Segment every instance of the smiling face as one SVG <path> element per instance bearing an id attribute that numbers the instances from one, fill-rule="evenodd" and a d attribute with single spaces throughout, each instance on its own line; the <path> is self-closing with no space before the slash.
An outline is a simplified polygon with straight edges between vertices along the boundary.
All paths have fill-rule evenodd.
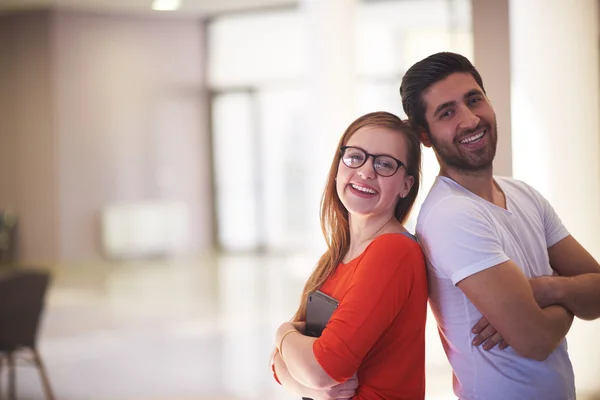
<path id="1" fill-rule="evenodd" d="M 351 215 L 368 216 L 393 216 L 398 199 L 406 197 L 414 182 L 414 178 L 407 174 L 406 168 L 401 167 L 391 176 L 385 177 L 376 173 L 373 166 L 373 157 L 368 157 L 365 163 L 357 168 L 350 168 L 340 159 L 336 180 L 337 193 L 341 202 Z M 388 128 L 377 126 L 366 126 L 359 129 L 351 136 L 346 145 L 361 149 L 370 154 L 377 155 L 387 155 L 406 163 L 407 159 L 406 140 L 402 133 Z"/>
<path id="2" fill-rule="evenodd" d="M 454 73 L 432 85 L 423 95 L 423 99 L 426 105 L 425 117 L 429 127 L 429 131 L 424 141 L 426 145 L 431 145 L 436 153 L 441 166 L 443 170 L 453 170 L 460 173 L 469 173 L 487 170 L 491 170 L 496 151 L 497 137 L 496 115 L 484 92 L 469 73 Z"/>

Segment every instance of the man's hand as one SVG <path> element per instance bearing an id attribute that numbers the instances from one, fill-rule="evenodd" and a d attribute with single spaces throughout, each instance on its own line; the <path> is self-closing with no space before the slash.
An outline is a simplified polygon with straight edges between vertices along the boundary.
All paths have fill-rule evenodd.
<path id="1" fill-rule="evenodd" d="M 332 387 L 324 389 L 311 389 L 311 393 L 302 393 L 302 397 L 309 397 L 315 400 L 328 400 L 345 399 L 349 399 L 355 396 L 358 383 L 357 374 L 355 373 L 353 377 L 342 383 L 336 385 Z"/>
<path id="2" fill-rule="evenodd" d="M 509 345 L 489 322 L 484 316 L 473 326 L 472 333 L 477 334 L 473 341 L 473 346 L 478 346 L 482 344 L 485 350 L 489 350 L 499 344 L 499 348 L 503 350 Z M 540 276 L 542 277 L 530 278 L 529 282 L 533 292 L 535 300 L 542 309 L 554 304 L 557 293 L 557 285 L 555 285 L 555 277 L 551 276 Z"/>
<path id="3" fill-rule="evenodd" d="M 551 305 L 556 304 L 556 300 L 558 296 L 557 291 L 558 287 L 555 283 L 557 278 L 552 276 L 540 276 L 542 277 L 530 278 L 529 281 L 530 285 L 533 291 L 534 296 L 536 301 L 541 308 L 545 308 Z"/>
<path id="4" fill-rule="evenodd" d="M 489 322 L 485 317 L 482 317 L 474 326 L 472 329 L 472 333 L 477 334 L 473 341 L 473 346 L 478 346 L 484 343 L 483 348 L 488 351 L 494 347 L 499 344 L 499 348 L 502 350 L 510 346 L 509 345 Z"/>

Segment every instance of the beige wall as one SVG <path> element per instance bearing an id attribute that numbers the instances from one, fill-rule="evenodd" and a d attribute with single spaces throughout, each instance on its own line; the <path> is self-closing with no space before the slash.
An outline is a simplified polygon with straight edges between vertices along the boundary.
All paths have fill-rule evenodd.
<path id="1" fill-rule="evenodd" d="M 54 118 L 51 99 L 53 85 L 51 78 L 50 20 L 48 11 L 0 17 L 0 204 L 0 208 L 9 208 L 17 212 L 19 217 L 19 232 L 18 253 L 25 255 L 27 261 L 42 262 L 55 259 L 57 255 L 57 188 Z"/>
<path id="2" fill-rule="evenodd" d="M 2 57 L 1 66 L 9 65 L 7 71 L 19 70 L 26 79 L 14 79 L 14 72 L 0 72 L 0 82 L 8 84 L 11 90 L 0 95 L 0 116 L 11 115 L 0 135 L 1 150 L 3 171 L 0 176 L 0 206 L 16 204 L 24 225 L 20 231 L 23 260 L 66 262 L 94 260 L 100 256 L 100 214 L 104 207 L 121 201 L 173 200 L 185 202 L 190 213 L 190 245 L 185 251 L 194 253 L 210 246 L 212 235 L 210 165 L 204 84 L 204 32 L 202 23 L 196 20 L 159 20 L 146 17 L 123 17 L 65 12 L 5 16 L 0 33 L 3 38 L 18 38 L 12 45 L 0 39 L 1 46 L 13 46 L 12 57 Z M 18 175 L 8 173 L 5 164 L 15 163 L 11 157 L 19 157 L 17 165 L 27 165 Z M 17 104 L 11 104 L 10 93 L 16 96 Z M 29 146 L 32 141 L 39 145 L 35 150 Z"/>

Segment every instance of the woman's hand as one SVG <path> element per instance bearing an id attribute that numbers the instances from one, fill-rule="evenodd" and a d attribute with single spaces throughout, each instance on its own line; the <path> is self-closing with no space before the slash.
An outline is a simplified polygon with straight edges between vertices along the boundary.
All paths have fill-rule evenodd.
<path id="1" fill-rule="evenodd" d="M 275 345 L 277 349 L 281 352 L 282 341 L 284 340 L 286 335 L 290 334 L 294 334 L 301 333 L 294 324 L 295 323 L 287 322 L 283 322 L 279 327 L 276 332 L 275 341 Z M 291 333 L 289 332 L 294 332 L 292 331 L 297 331 L 297 333 Z"/>
<path id="2" fill-rule="evenodd" d="M 332 387 L 324 389 L 310 389 L 308 393 L 302 393 L 302 397 L 309 397 L 315 400 L 326 400 L 349 399 L 355 396 L 359 383 L 358 381 L 356 373 L 353 377 L 342 383 L 336 385 Z"/>
<path id="3" fill-rule="evenodd" d="M 275 340 L 275 345 L 288 371 L 294 380 L 303 385 L 310 388 L 331 388 L 340 384 L 326 372 L 315 357 L 313 346 L 317 338 L 306 336 L 301 333 L 305 330 L 305 322 L 284 322 L 277 330 Z"/>
<path id="4" fill-rule="evenodd" d="M 295 322 L 285 322 L 277 329 L 276 333 L 275 342 L 275 346 L 281 351 L 280 347 L 282 343 L 281 342 L 285 335 L 294 330 L 303 335 L 305 331 L 306 322 Z M 297 334 L 295 333 L 289 333 L 292 334 Z"/>
<path id="5" fill-rule="evenodd" d="M 295 329 L 299 331 L 300 333 L 305 334 L 306 324 L 306 322 L 302 321 L 294 321 L 296 322 L 291 322 Z"/>

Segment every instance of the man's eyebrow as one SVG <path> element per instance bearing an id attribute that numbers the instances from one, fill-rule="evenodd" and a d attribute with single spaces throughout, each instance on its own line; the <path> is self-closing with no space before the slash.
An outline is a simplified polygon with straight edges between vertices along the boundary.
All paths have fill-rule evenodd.
<path id="1" fill-rule="evenodd" d="M 456 105 L 456 101 L 450 101 L 443 103 L 436 108 L 434 112 L 433 116 L 435 116 L 440 113 L 443 109 Z M 477 89 L 473 89 L 469 91 L 462 97 L 465 99 L 475 96 L 483 96 L 483 92 L 481 90 Z"/>
<path id="2" fill-rule="evenodd" d="M 464 97 L 465 99 L 471 97 L 481 95 L 479 96 L 483 96 L 483 92 L 481 90 L 477 89 L 473 89 L 469 91 L 464 95 Z"/>
<path id="3" fill-rule="evenodd" d="M 434 112 L 433 116 L 435 116 L 439 113 L 444 109 L 451 106 L 453 106 L 457 103 L 454 101 L 451 101 L 443 103 L 436 108 Z"/>

